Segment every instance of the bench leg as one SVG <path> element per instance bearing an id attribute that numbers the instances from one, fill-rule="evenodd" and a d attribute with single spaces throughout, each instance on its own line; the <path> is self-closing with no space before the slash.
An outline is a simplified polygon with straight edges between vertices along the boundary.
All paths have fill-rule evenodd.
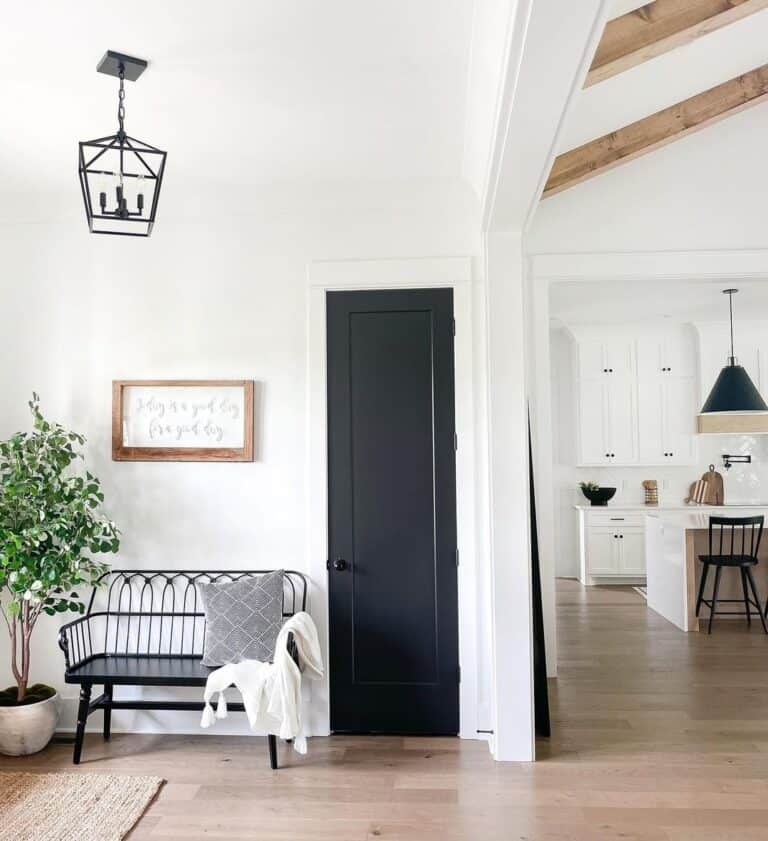
<path id="1" fill-rule="evenodd" d="M 104 693 L 106 706 L 104 707 L 103 730 L 103 734 L 104 740 L 109 740 L 111 736 L 111 718 L 112 710 L 111 705 L 113 698 L 113 684 L 104 684 Z"/>
<path id="2" fill-rule="evenodd" d="M 73 764 L 79 764 L 81 756 L 91 696 L 92 684 L 82 684 L 81 687 L 75 740 L 73 756 Z"/>
<path id="3" fill-rule="evenodd" d="M 277 770 L 278 766 L 277 753 L 277 739 L 275 735 L 269 734 L 268 739 L 270 766 L 272 770 Z"/>

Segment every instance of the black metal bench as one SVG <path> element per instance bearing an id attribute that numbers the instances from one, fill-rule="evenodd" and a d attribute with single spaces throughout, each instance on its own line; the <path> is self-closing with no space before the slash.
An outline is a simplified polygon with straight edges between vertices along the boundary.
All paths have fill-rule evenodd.
<path id="1" fill-rule="evenodd" d="M 92 711 L 104 710 L 103 739 L 110 739 L 112 710 L 146 710 L 203 711 L 204 701 L 153 700 L 135 699 L 115 700 L 114 686 L 203 687 L 212 669 L 201 664 L 205 631 L 205 620 L 197 587 L 198 583 L 232 581 L 248 576 L 264 575 L 272 570 L 237 571 L 111 570 L 98 581 L 105 586 L 94 588 L 85 614 L 60 628 L 59 645 L 65 656 L 65 682 L 81 686 L 73 760 L 75 764 L 80 762 L 87 719 Z M 283 616 L 288 617 L 306 609 L 307 585 L 304 575 L 288 569 L 285 573 Z M 270 767 L 277 769 L 277 741 L 275 735 L 268 735 Z M 103 685 L 104 693 L 91 700 L 93 685 Z M 243 703 L 228 704 L 228 710 L 244 711 Z M 297 655 L 289 639 L 294 659 Z"/>

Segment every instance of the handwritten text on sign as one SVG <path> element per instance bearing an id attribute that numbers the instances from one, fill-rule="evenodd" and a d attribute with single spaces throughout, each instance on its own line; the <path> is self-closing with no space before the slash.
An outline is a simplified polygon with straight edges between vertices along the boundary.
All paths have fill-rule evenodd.
<path id="1" fill-rule="evenodd" d="M 137 386 L 125 387 L 123 405 L 123 445 L 129 447 L 229 447 L 238 448 L 244 446 L 244 389 L 239 386 Z"/>

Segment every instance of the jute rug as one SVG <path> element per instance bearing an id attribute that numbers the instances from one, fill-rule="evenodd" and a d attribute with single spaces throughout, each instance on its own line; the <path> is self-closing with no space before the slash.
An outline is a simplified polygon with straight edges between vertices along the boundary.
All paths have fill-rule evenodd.
<path id="1" fill-rule="evenodd" d="M 163 783 L 162 777 L 58 773 L 4 773 L 0 774 L 0 841 L 108 841 L 121 841 L 143 814 Z"/>

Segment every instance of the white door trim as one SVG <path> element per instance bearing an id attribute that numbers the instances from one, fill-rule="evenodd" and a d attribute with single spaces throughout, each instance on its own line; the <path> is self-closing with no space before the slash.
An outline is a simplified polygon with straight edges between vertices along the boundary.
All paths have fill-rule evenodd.
<path id="1" fill-rule="evenodd" d="M 457 483 L 457 529 L 460 558 L 458 574 L 459 606 L 459 653 L 462 672 L 460 691 L 460 734 L 462 738 L 478 738 L 479 646 L 478 613 L 482 608 L 478 591 L 478 560 L 476 551 L 475 494 L 476 487 L 475 434 L 473 403 L 472 272 L 470 257 L 321 261 L 308 265 L 307 380 L 307 567 L 312 583 L 312 613 L 318 627 L 324 659 L 328 663 L 327 558 L 326 298 L 327 290 L 349 290 L 441 287 L 454 289 L 454 312 L 456 321 L 455 368 L 456 427 L 459 444 L 456 463 Z M 322 680 L 312 684 L 312 699 L 308 730 L 317 736 L 330 733 L 328 674 Z"/>

